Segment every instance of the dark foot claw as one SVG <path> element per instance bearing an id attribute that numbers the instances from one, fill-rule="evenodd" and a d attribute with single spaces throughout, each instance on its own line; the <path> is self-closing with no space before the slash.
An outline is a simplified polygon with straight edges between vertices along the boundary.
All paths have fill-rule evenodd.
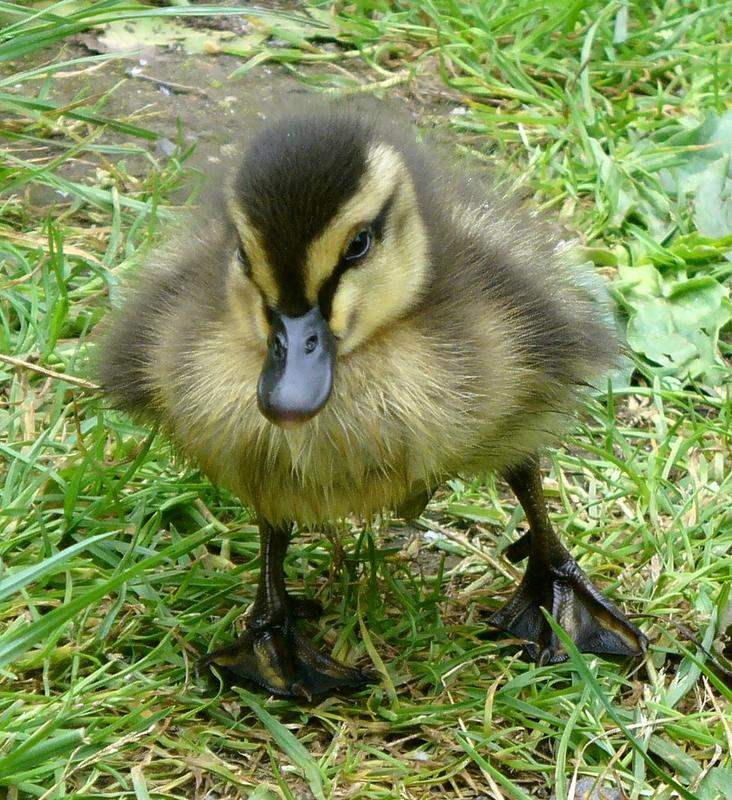
<path id="1" fill-rule="evenodd" d="M 379 678 L 373 671 L 351 667 L 317 651 L 311 643 L 299 633 L 288 618 L 284 623 L 257 631 L 246 631 L 234 645 L 216 650 L 203 659 L 202 666 L 216 665 L 225 668 L 237 676 L 255 682 L 273 694 L 310 700 L 315 695 L 342 689 L 357 689 Z"/>
<path id="2" fill-rule="evenodd" d="M 568 556 L 559 566 L 536 569 L 530 561 L 521 585 L 509 602 L 491 617 L 490 624 L 526 641 L 525 650 L 538 665 L 561 663 L 567 658 L 556 635 L 542 613 L 543 606 L 572 638 L 580 651 L 621 656 L 639 656 L 646 652 L 648 641 L 643 633 L 594 587 L 573 559 Z"/>

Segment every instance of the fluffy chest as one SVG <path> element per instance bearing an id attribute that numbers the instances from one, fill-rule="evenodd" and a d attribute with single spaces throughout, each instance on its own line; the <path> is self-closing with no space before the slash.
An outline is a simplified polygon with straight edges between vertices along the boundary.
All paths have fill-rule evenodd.
<path id="1" fill-rule="evenodd" d="M 470 437 L 477 397 L 472 397 L 463 377 L 465 370 L 454 368 L 460 354 L 439 351 L 433 343 L 429 347 L 407 326 L 338 363 L 332 395 L 326 407 L 313 419 L 298 428 L 284 430 L 266 421 L 256 406 L 256 386 L 262 354 L 232 345 L 230 337 L 207 336 L 205 346 L 194 348 L 176 361 L 162 401 L 174 437 L 213 480 L 227 486 L 271 521 L 288 518 L 311 523 L 356 513 L 364 516 L 401 503 L 418 488 L 433 487 L 454 471 Z"/>

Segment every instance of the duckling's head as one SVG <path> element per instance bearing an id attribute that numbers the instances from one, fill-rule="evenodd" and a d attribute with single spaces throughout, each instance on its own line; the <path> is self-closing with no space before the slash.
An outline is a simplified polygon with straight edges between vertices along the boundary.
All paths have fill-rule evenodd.
<path id="1" fill-rule="evenodd" d="M 248 149 L 227 193 L 227 205 L 236 236 L 229 258 L 229 287 L 241 317 L 248 318 L 249 332 L 259 339 L 265 354 L 257 391 L 259 409 L 270 422 L 285 427 L 307 422 L 329 402 L 337 361 L 361 346 L 416 305 L 429 280 L 428 239 L 418 197 L 414 161 L 401 140 L 386 125 L 365 119 L 359 114 L 332 108 L 281 119 L 260 133 Z"/>

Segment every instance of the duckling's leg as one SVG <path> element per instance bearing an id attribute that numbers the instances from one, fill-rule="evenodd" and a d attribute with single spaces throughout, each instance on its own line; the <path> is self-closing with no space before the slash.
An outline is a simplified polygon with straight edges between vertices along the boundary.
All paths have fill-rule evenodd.
<path id="1" fill-rule="evenodd" d="M 507 549 L 507 556 L 513 563 L 528 556 L 527 568 L 520 586 L 510 601 L 490 618 L 491 624 L 527 641 L 526 650 L 540 665 L 558 663 L 566 659 L 558 639 L 543 615 L 541 608 L 546 609 L 572 638 L 580 651 L 638 657 L 645 652 L 648 643 L 644 634 L 595 588 L 555 534 L 548 517 L 538 462 L 533 460 L 506 473 L 508 482 L 523 507 L 531 530 Z"/>
<path id="2" fill-rule="evenodd" d="M 260 524 L 260 544 L 262 560 L 260 579 L 254 603 L 249 614 L 246 629 L 234 645 L 216 650 L 204 659 L 204 665 L 214 663 L 227 669 L 239 676 L 257 683 L 273 694 L 302 697 L 310 700 L 313 695 L 331 691 L 342 687 L 357 688 L 373 680 L 376 676 L 368 671 L 350 667 L 319 652 L 296 628 L 295 620 L 299 618 L 317 616 L 320 606 L 312 601 L 301 601 L 290 598 L 285 589 L 284 564 L 290 533 L 289 528 L 273 526 L 263 520 Z"/>

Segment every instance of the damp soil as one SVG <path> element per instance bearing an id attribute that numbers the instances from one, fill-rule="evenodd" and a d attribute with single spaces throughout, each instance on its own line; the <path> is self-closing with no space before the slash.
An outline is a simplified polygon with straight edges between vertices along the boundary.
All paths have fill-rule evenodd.
<path id="1" fill-rule="evenodd" d="M 230 76 L 242 61 L 226 55 L 194 56 L 179 49 L 147 48 L 144 55 L 136 58 L 114 58 L 97 66 L 64 71 L 49 77 L 42 88 L 45 98 L 63 107 L 75 107 L 111 119 L 128 123 L 153 132 L 157 138 L 147 139 L 107 129 L 95 142 L 99 144 L 134 144 L 149 154 L 124 156 L 124 173 L 143 181 L 151 170 L 150 159 L 161 165 L 172 153 L 191 150 L 188 166 L 205 173 L 225 156 L 233 143 L 244 142 L 255 121 L 265 118 L 273 106 L 305 91 L 300 83 L 282 68 L 265 66 L 236 78 Z M 88 155 L 81 159 L 68 159 L 56 172 L 66 179 L 96 185 L 99 179 L 97 168 L 104 168 L 104 158 L 97 163 Z M 58 50 L 42 64 L 92 55 L 92 37 L 84 36 Z M 49 121 L 52 128 L 49 138 L 59 137 L 58 152 L 51 146 L 34 148 L 33 156 L 40 161 L 63 152 L 64 131 L 54 135 L 53 122 Z M 34 206 L 51 204 L 53 197 L 44 195 L 43 186 L 30 198 Z M 27 95 L 28 84 L 21 89 Z M 16 69 L 28 66 L 16 64 Z"/>
<path id="2" fill-rule="evenodd" d="M 239 75 L 233 75 L 246 59 L 220 52 L 187 53 L 181 45 L 140 47 L 134 56 L 111 52 L 100 30 L 90 30 L 64 41 L 63 45 L 34 54 L 32 58 L 4 65 L 0 71 L 4 74 L 94 55 L 110 55 L 111 59 L 42 76 L 34 82 L 20 84 L 14 89 L 28 98 L 29 89 L 36 88 L 37 96 L 66 108 L 82 110 L 153 131 L 157 138 L 147 139 L 107 129 L 94 141 L 99 144 L 136 144 L 143 153 L 124 156 L 123 173 L 141 181 L 151 172 L 150 158 L 161 165 L 172 153 L 191 150 L 186 164 L 194 172 L 217 175 L 215 165 L 230 156 L 247 141 L 260 122 L 295 99 L 314 92 L 282 65 L 265 63 Z M 419 77 L 389 90 L 389 95 L 408 107 L 415 122 L 446 128 L 449 111 L 461 103 L 459 95 L 441 87 L 435 70 L 425 69 Z M 245 37 L 252 26 L 244 15 L 189 17 L 180 23 L 198 31 L 225 32 Z M 82 159 L 68 159 L 55 170 L 63 178 L 91 185 L 100 185 L 99 169 L 106 169 L 103 157 L 96 161 L 87 155 Z M 32 154 L 39 164 L 62 153 L 66 133 L 49 114 L 50 140 L 58 135 L 59 147 L 38 144 Z M 45 186 L 30 186 L 27 200 L 38 209 L 58 204 L 60 195 Z M 382 79 L 359 61 L 348 60 L 348 72 L 366 82 Z M 259 3 L 263 7 L 291 10 L 299 7 L 298 3 Z M 320 63 L 309 70 L 323 74 L 341 67 Z M 185 190 L 171 196 L 174 203 L 184 200 Z M 75 133 L 81 137 L 89 133 L 80 123 Z M 21 141 L 8 149 L 27 148 Z M 307 66 L 298 65 L 300 72 L 308 71 Z M 3 121 L 12 128 L 14 119 Z"/>

